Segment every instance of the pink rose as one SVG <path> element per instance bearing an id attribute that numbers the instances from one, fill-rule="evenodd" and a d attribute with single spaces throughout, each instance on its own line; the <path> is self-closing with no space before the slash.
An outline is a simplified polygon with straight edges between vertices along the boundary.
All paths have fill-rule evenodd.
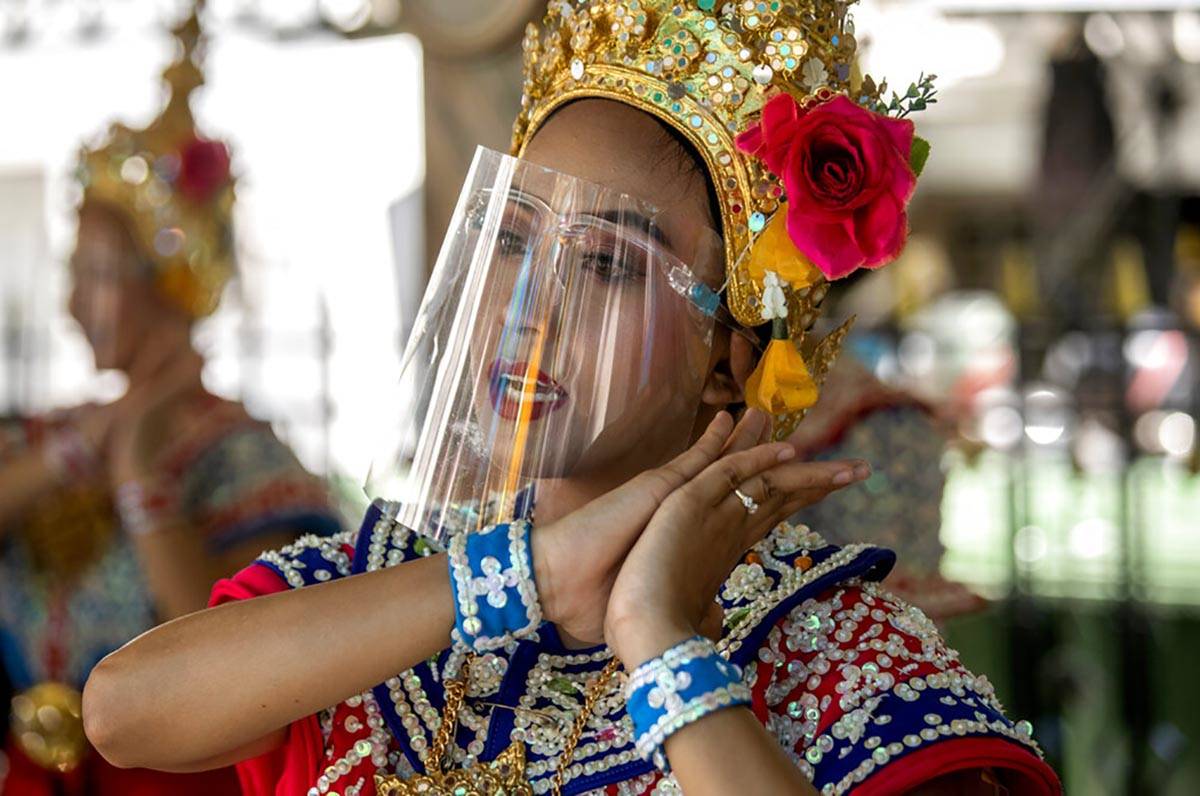
<path id="1" fill-rule="evenodd" d="M 230 160 L 228 152 L 223 142 L 193 138 L 180 151 L 180 168 L 174 185 L 180 194 L 198 204 L 206 203 L 228 182 L 230 174 Z"/>
<path id="2" fill-rule="evenodd" d="M 908 232 L 907 207 L 917 183 L 910 162 L 914 138 L 914 124 L 868 111 L 841 95 L 805 111 L 790 95 L 782 94 L 771 99 L 763 109 L 761 122 L 737 137 L 738 148 L 760 158 L 773 173 L 782 178 L 787 193 L 787 231 L 794 244 L 831 280 L 843 278 L 860 268 L 878 268 L 892 261 L 904 247 Z"/>

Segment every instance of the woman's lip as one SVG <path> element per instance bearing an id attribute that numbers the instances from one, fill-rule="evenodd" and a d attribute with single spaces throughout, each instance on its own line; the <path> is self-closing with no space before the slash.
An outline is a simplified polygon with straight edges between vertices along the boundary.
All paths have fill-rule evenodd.
<path id="1" fill-rule="evenodd" d="M 532 391 L 528 387 L 527 379 L 531 376 L 527 363 L 518 362 L 514 363 L 498 358 L 491 365 L 489 375 L 489 393 L 493 407 L 500 416 L 507 420 L 519 419 L 523 409 L 527 404 L 529 420 L 536 420 L 564 405 L 569 396 L 566 390 L 547 374 L 537 370 Z"/>

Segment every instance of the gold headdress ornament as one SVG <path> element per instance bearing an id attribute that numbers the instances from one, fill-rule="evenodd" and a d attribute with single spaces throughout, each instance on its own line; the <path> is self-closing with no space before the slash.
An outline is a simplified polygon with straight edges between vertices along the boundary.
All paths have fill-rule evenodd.
<path id="1" fill-rule="evenodd" d="M 774 414 L 776 437 L 788 436 L 812 404 L 853 319 L 816 343 L 806 364 L 799 349 L 818 318 L 830 278 L 839 278 L 860 267 L 879 268 L 898 253 L 908 229 L 904 211 L 929 146 L 912 135 L 911 123 L 892 119 L 935 102 L 931 76 L 886 100 L 887 84 L 853 80 L 857 44 L 848 10 L 855 0 L 739 0 L 730 3 L 719 0 L 554 0 L 541 27 L 529 25 L 524 42 L 525 81 L 521 112 L 514 127 L 513 151 L 520 156 L 533 135 L 555 110 L 578 98 L 606 98 L 639 108 L 681 132 L 703 157 L 719 198 L 726 253 L 729 306 L 738 321 L 750 328 L 773 321 L 773 340 L 748 386 L 748 402 Z M 848 268 L 795 241 L 805 238 L 805 219 L 795 206 L 789 211 L 788 183 L 788 173 L 802 165 L 784 166 L 786 138 L 801 127 L 818 127 L 813 111 L 845 117 L 849 128 L 882 144 L 867 142 L 871 157 L 888 163 L 898 187 L 880 202 L 877 216 L 850 216 L 877 210 L 850 207 L 842 224 L 864 223 L 866 258 Z M 847 164 L 833 163 L 828 180 L 851 185 L 856 178 L 843 172 Z M 877 191 L 880 174 L 866 176 Z"/>
<path id="2" fill-rule="evenodd" d="M 95 202 L 113 208 L 127 219 L 142 254 L 153 264 L 157 284 L 166 297 L 195 318 L 212 313 L 234 269 L 232 225 L 234 190 L 228 150 L 223 142 L 204 138 L 197 132 L 190 105 L 190 94 L 205 82 L 199 63 L 203 44 L 199 16 L 204 2 L 197 1 L 190 15 L 172 31 L 180 47 L 179 57 L 162 72 L 170 94 L 163 112 L 143 131 L 114 123 L 99 148 L 82 148 L 76 173 L 83 188 L 83 203 Z"/>

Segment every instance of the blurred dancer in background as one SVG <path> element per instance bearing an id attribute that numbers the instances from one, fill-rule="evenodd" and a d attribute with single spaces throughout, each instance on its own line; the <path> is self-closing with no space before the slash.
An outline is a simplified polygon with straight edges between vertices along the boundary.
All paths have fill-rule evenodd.
<path id="1" fill-rule="evenodd" d="M 233 270 L 232 212 L 235 194 L 227 147 L 197 134 L 188 97 L 203 81 L 198 62 L 201 30 L 195 13 L 176 30 L 183 54 L 163 73 L 171 92 L 165 111 L 144 131 L 115 125 L 99 147 L 82 151 L 78 174 L 83 190 L 71 267 L 73 286 L 69 307 L 92 349 L 97 369 L 122 371 L 129 379 L 122 399 L 9 422 L 0 439 L 0 654 L 13 692 L 6 775 L 0 766 L 0 792 L 7 796 L 66 794 L 236 794 L 236 779 L 228 768 L 191 776 L 112 768 L 86 746 L 81 722 L 79 691 L 96 661 L 155 624 L 203 608 L 213 582 L 304 533 L 332 534 L 339 524 L 323 485 L 307 472 L 267 425 L 250 417 L 243 406 L 210 395 L 201 382 L 202 359 L 191 343 L 193 321 L 212 312 Z"/>
<path id="2" fill-rule="evenodd" d="M 985 601 L 962 584 L 946 579 L 939 570 L 945 547 L 940 541 L 941 506 L 947 480 L 940 462 L 951 436 L 939 423 L 936 407 L 909 392 L 880 381 L 855 357 L 847 352 L 832 369 L 819 400 L 790 439 L 804 457 L 818 460 L 863 459 L 873 464 L 873 472 L 862 489 L 839 492 L 799 513 L 794 520 L 821 530 L 833 544 L 871 543 L 897 551 L 897 564 L 885 581 L 890 591 L 919 607 L 936 622 L 983 609 Z"/>

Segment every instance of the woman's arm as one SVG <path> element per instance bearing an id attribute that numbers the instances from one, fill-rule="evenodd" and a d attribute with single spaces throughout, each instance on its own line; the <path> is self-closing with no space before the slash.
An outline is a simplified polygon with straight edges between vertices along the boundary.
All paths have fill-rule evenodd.
<path id="1" fill-rule="evenodd" d="M 186 616 L 147 632 L 108 657 L 95 668 L 84 691 L 84 722 L 91 743 L 113 764 L 179 771 L 202 770 L 263 753 L 280 742 L 285 727 L 409 668 L 447 647 L 455 615 L 445 556 L 438 555 L 372 573 L 232 604 Z M 576 638 L 599 642 L 611 583 L 621 561 L 667 493 L 691 476 L 717 453 L 719 442 L 712 433 L 666 468 L 642 475 L 572 514 L 536 530 L 532 554 L 545 617 Z"/>
<path id="2" fill-rule="evenodd" d="M 261 753 L 270 748 L 263 740 L 291 724 L 407 669 L 446 647 L 453 622 L 453 605 L 444 556 L 432 556 L 389 569 L 201 611 L 152 629 L 104 659 L 93 671 L 84 690 L 84 723 L 89 739 L 106 759 L 120 767 L 144 767 L 172 771 L 200 770 Z"/>
<path id="3" fill-rule="evenodd" d="M 716 712 L 668 737 L 665 748 L 682 791 L 690 796 L 737 794 L 741 796 L 776 796 L 780 794 L 794 794 L 798 796 L 816 796 L 817 792 L 748 708 L 735 708 Z"/>
<path id="4" fill-rule="evenodd" d="M 214 582 L 223 577 L 227 577 L 248 565 L 264 550 L 278 549 L 294 541 L 300 533 L 281 530 L 241 543 L 219 555 L 210 554 L 200 534 L 181 517 L 172 517 L 150 533 L 133 536 L 133 545 L 155 605 L 158 617 L 165 622 L 205 608 Z"/>

